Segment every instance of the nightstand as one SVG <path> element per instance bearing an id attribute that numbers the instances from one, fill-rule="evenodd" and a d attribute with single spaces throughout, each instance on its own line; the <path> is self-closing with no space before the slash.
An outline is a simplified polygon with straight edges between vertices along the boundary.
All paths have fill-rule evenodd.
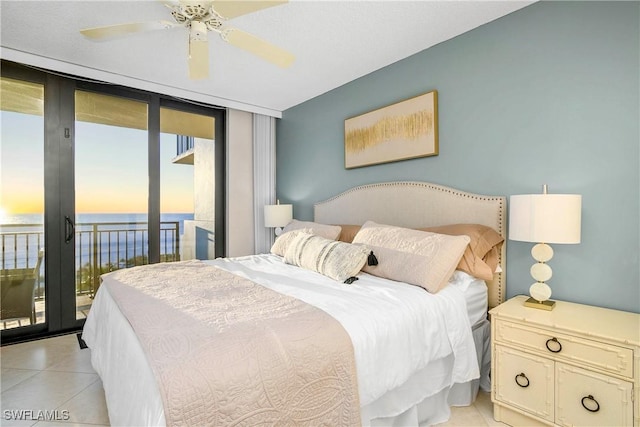
<path id="1" fill-rule="evenodd" d="M 517 296 L 490 311 L 492 332 L 492 400 L 494 404 L 494 418 L 510 425 L 613 426 L 640 426 L 640 397 L 638 392 L 640 371 L 640 314 L 558 301 L 554 310 L 548 311 L 524 307 L 525 296 Z"/>

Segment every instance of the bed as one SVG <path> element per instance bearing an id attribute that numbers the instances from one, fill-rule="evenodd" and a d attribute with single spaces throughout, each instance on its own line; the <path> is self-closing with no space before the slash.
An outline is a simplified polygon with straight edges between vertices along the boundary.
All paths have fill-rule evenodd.
<path id="1" fill-rule="evenodd" d="M 203 262 L 181 263 L 182 270 L 171 274 L 186 279 L 193 269 L 231 277 L 243 286 L 258 285 L 259 293 L 264 288 L 282 295 L 315 308 L 338 321 L 353 347 L 353 374 L 355 381 L 350 386 L 355 393 L 343 407 L 337 408 L 332 402 L 348 392 L 342 383 L 333 382 L 333 376 L 313 377 L 315 370 L 303 365 L 299 376 L 311 376 L 315 389 L 304 386 L 296 396 L 296 408 L 307 414 L 311 407 L 327 405 L 330 423 L 350 425 L 430 425 L 446 421 L 450 414 L 449 405 L 468 405 L 473 401 L 479 387 L 488 388 L 488 347 L 489 331 L 486 311 L 504 301 L 505 245 L 495 247 L 498 267 L 489 281 L 456 270 L 442 290 L 432 294 L 421 288 L 364 272 L 357 274 L 358 280 L 348 285 L 312 271 L 285 263 L 280 255 L 268 254 Z M 137 334 L 131 320 L 122 313 L 143 312 L 145 304 L 130 307 L 129 288 L 118 282 L 126 277 L 133 281 L 147 281 L 149 293 L 157 292 L 164 270 L 174 268 L 170 263 L 133 270 L 115 281 L 106 276 L 95 299 L 83 331 L 83 338 L 92 351 L 92 364 L 102 379 L 111 425 L 179 425 L 172 412 L 165 409 L 167 391 L 159 386 L 158 365 L 151 366 L 148 346 L 159 349 L 166 370 L 183 348 L 200 346 L 197 340 L 190 342 L 178 334 L 169 341 L 174 324 L 200 317 L 206 320 L 213 310 L 199 309 L 169 321 L 173 307 L 161 305 L 156 315 L 143 318 L 164 338 L 148 338 L 149 333 Z M 445 226 L 449 224 L 480 224 L 505 237 L 505 197 L 474 194 L 435 184 L 420 182 L 392 182 L 359 186 L 314 206 L 314 223 L 358 226 L 372 222 L 411 229 Z M 194 412 L 216 411 L 210 405 L 227 406 L 226 395 L 248 394 L 235 390 L 238 377 L 228 382 L 221 396 L 196 401 L 182 400 L 179 408 L 187 407 L 192 420 L 214 425 L 223 424 L 253 425 L 266 419 L 248 417 L 239 421 L 207 417 Z M 272 402 L 282 381 L 275 386 L 265 379 L 255 399 Z M 179 374 L 186 382 L 200 380 L 184 368 Z M 300 424 L 320 425 L 317 420 L 300 415 Z M 214 361 L 207 356 L 205 360 L 218 367 L 220 363 L 239 364 L 238 360 Z M 348 371 L 340 359 L 332 371 Z M 243 358 L 241 350 L 226 347 L 238 359 Z M 207 292 L 206 285 L 196 284 L 198 294 Z M 167 284 L 168 298 L 173 299 L 175 294 Z M 275 417 L 270 423 L 283 423 L 283 419 Z M 346 408 L 358 404 L 348 416 Z M 341 337 L 332 329 L 330 337 Z M 330 360 L 343 357 L 327 356 Z"/>

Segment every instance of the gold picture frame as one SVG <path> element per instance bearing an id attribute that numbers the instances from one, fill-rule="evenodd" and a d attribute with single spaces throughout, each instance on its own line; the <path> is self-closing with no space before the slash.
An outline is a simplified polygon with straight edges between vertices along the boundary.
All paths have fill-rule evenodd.
<path id="1" fill-rule="evenodd" d="M 357 116 L 345 120 L 345 168 L 348 169 L 416 158 L 438 155 L 438 133 L 437 90 L 433 91 Z"/>

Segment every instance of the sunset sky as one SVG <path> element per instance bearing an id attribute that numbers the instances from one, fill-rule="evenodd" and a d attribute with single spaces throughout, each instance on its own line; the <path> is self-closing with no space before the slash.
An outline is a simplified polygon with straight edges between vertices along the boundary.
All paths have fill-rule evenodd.
<path id="1" fill-rule="evenodd" d="M 143 213 L 147 211 L 148 180 L 147 155 L 147 131 L 138 130 L 76 121 L 75 174 L 76 213 Z M 44 198 L 44 142 L 43 117 L 2 111 L 0 115 L 1 125 L 0 155 L 0 214 L 42 213 Z M 176 154 L 176 140 L 174 135 L 161 134 L 161 213 L 193 213 L 193 165 L 172 165 L 171 160 Z"/>

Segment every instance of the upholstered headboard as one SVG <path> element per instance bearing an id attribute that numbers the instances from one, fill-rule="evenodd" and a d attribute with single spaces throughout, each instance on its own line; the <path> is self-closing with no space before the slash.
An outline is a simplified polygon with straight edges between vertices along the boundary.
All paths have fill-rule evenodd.
<path id="1" fill-rule="evenodd" d="M 314 204 L 314 220 L 319 223 L 332 224 L 353 224 L 360 225 L 369 220 L 384 224 L 393 225 L 410 228 L 421 228 L 460 223 L 481 224 L 493 228 L 506 239 L 506 198 L 502 196 L 491 196 L 469 193 L 452 188 L 425 182 L 400 181 L 372 184 L 355 187 L 327 200 Z M 493 280 L 487 283 L 489 290 L 489 307 L 493 308 L 505 300 L 506 240 L 499 255 L 499 263 L 503 272 L 495 274 Z"/>

